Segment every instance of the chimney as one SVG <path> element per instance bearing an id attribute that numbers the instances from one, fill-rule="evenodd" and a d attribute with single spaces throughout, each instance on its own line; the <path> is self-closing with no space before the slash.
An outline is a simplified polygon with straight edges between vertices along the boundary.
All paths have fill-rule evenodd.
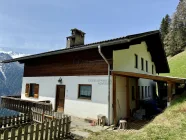
<path id="1" fill-rule="evenodd" d="M 73 29 L 71 29 L 71 36 L 67 37 L 67 41 L 66 48 L 74 47 L 75 46 L 84 45 L 84 43 L 85 33 L 80 30 L 79 30 L 75 28 Z"/>

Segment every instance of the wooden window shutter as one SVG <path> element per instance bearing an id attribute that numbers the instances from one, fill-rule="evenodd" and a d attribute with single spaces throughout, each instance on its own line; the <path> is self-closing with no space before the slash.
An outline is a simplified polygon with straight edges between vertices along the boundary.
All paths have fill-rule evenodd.
<path id="1" fill-rule="evenodd" d="M 39 96 L 39 84 L 35 84 L 34 87 L 34 98 L 38 98 Z"/>
<path id="2" fill-rule="evenodd" d="M 26 84 L 25 91 L 25 96 L 28 97 L 29 97 L 29 89 L 30 85 L 28 84 Z"/>

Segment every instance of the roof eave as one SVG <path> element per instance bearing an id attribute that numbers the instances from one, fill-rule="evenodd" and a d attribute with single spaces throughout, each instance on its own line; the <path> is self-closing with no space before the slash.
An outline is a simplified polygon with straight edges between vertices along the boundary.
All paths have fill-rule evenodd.
<path id="1" fill-rule="evenodd" d="M 18 62 L 26 60 L 40 57 L 49 56 L 53 55 L 66 53 L 79 51 L 84 50 L 96 48 L 99 46 L 97 45 L 101 45 L 102 47 L 114 45 L 119 44 L 126 43 L 132 41 L 129 39 L 124 39 L 126 38 L 118 40 L 117 40 L 110 42 L 105 42 L 96 44 L 79 47 L 78 46 L 73 48 L 67 49 L 58 50 L 50 52 L 49 52 L 38 54 L 28 56 L 12 59 L 3 61 L 0 63 L 7 63 L 14 62 L 18 61 Z"/>

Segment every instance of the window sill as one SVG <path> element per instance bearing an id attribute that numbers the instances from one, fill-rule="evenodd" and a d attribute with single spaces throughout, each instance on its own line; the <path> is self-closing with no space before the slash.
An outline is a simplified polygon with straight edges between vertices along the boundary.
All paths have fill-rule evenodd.
<path id="1" fill-rule="evenodd" d="M 33 97 L 24 96 L 27 98 L 36 99 L 40 98 L 38 97 L 39 98 Z"/>
<path id="2" fill-rule="evenodd" d="M 92 100 L 89 98 L 78 97 L 79 100 L 83 100 L 90 101 Z"/>

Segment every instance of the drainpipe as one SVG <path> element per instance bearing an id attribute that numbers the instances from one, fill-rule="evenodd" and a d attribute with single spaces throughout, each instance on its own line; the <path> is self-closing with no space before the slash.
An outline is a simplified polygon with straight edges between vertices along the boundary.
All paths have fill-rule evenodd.
<path id="1" fill-rule="evenodd" d="M 110 64 L 103 54 L 102 54 L 101 50 L 101 46 L 99 44 L 98 47 L 98 51 L 99 53 L 107 64 L 108 64 L 108 123 L 110 126 Z"/>

